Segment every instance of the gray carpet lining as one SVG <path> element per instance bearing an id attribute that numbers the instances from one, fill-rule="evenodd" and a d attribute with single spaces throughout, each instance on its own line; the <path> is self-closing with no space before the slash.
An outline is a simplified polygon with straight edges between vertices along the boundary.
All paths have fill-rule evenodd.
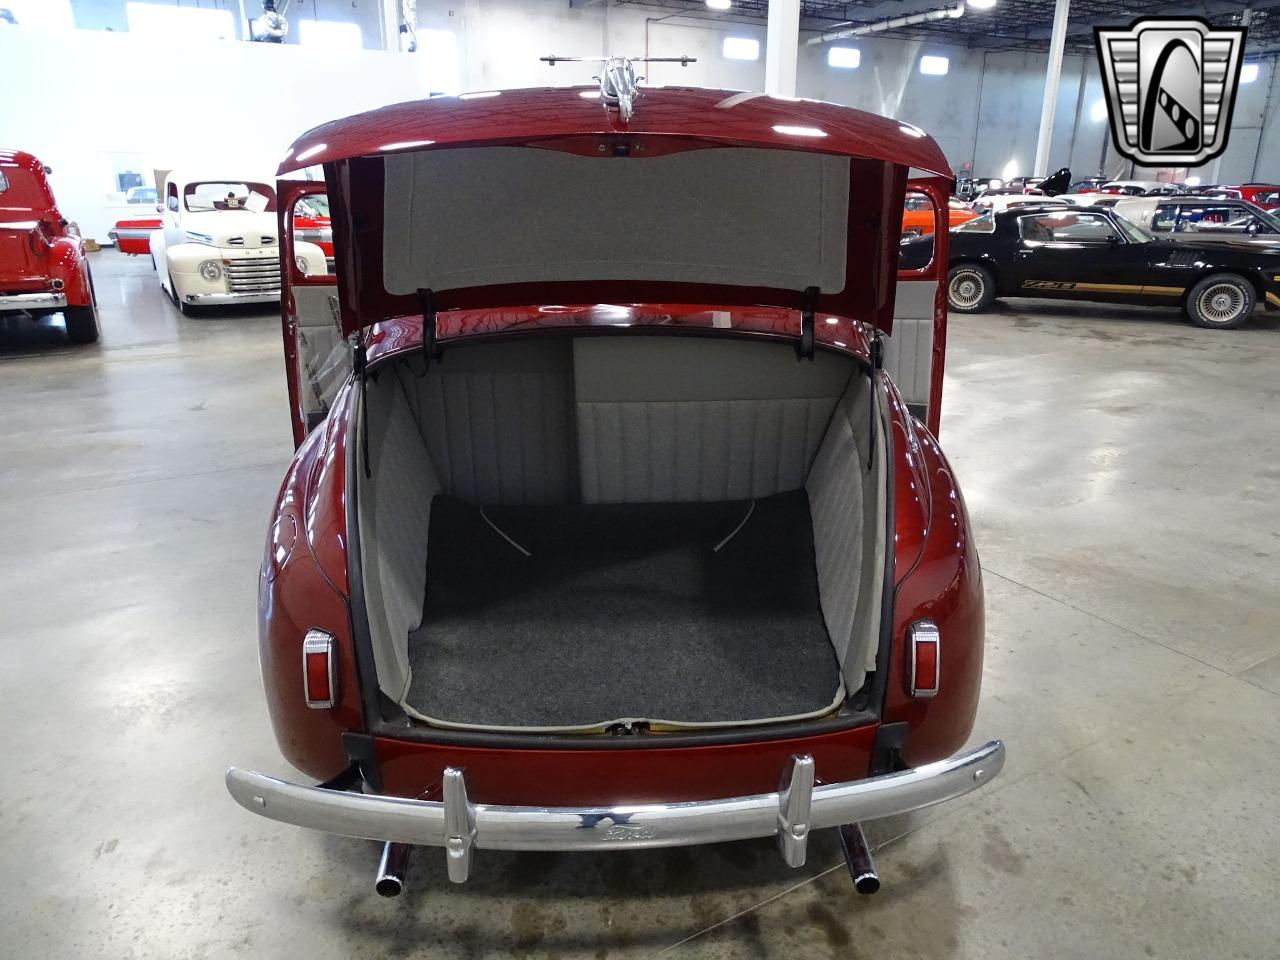
<path id="1" fill-rule="evenodd" d="M 408 639 L 412 678 L 406 704 L 421 715 L 450 723 L 503 727 L 586 727 L 629 720 L 701 723 L 757 721 L 817 713 L 831 707 L 841 687 L 840 671 L 820 609 L 808 499 L 803 489 L 758 500 L 748 520 L 717 552 L 713 549 L 739 526 L 751 502 L 485 507 L 441 494 L 432 503 L 424 618 Z"/>

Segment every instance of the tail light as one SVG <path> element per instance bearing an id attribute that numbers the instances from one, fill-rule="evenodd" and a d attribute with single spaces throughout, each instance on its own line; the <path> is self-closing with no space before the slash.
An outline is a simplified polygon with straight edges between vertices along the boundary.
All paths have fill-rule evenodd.
<path id="1" fill-rule="evenodd" d="M 908 629 L 908 693 L 915 698 L 932 698 L 938 694 L 940 682 L 940 640 L 938 627 L 932 620 L 922 620 L 912 624 Z"/>
<path id="2" fill-rule="evenodd" d="M 320 629 L 310 629 L 305 636 L 303 643 L 303 670 L 304 692 L 307 704 L 312 709 L 327 709 L 333 707 L 336 701 L 335 639 L 332 635 Z"/>

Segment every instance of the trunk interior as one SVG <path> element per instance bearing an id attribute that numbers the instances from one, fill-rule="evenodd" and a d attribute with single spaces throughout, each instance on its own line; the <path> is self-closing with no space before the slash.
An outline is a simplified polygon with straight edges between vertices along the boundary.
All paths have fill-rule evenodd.
<path id="1" fill-rule="evenodd" d="M 376 369 L 365 390 L 370 476 L 355 472 L 364 595 L 380 689 L 417 721 L 439 726 L 499 731 L 592 732 L 639 722 L 658 730 L 782 722 L 832 714 L 875 666 L 886 526 L 882 429 L 872 430 L 868 376 L 848 357 L 819 351 L 814 361 L 798 363 L 790 344 L 723 337 L 565 335 L 453 346 L 425 370 L 421 356 L 402 356 Z"/>

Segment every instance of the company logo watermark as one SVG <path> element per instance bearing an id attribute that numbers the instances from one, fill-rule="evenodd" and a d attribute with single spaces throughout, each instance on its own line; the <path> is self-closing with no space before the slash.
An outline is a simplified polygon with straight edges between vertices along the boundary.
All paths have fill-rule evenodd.
<path id="1" fill-rule="evenodd" d="M 1137 19 L 1127 28 L 1095 28 L 1095 39 L 1109 111 L 1112 134 L 1116 149 L 1127 158 L 1146 165 L 1195 166 L 1219 156 L 1226 147 L 1242 62 L 1246 31 L 1244 27 L 1215 28 L 1202 19 L 1186 17 L 1150 17 Z"/>

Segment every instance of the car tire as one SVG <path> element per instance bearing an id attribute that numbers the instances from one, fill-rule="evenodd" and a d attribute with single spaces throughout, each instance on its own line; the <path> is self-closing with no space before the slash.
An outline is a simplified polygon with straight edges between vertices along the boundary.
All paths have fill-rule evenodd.
<path id="1" fill-rule="evenodd" d="M 70 342 L 84 344 L 97 342 L 100 335 L 100 329 L 98 324 L 96 304 L 96 294 L 91 273 L 86 269 L 87 284 L 89 289 L 89 304 L 84 306 L 68 306 L 63 310 L 64 324 Z"/>
<path id="2" fill-rule="evenodd" d="M 184 303 L 180 298 L 173 280 L 171 272 L 168 274 L 169 286 L 169 295 L 174 305 L 183 316 L 191 316 L 194 308 Z"/>
<path id="3" fill-rule="evenodd" d="M 986 311 L 995 299 L 996 293 L 994 278 L 989 270 L 977 264 L 971 263 L 963 263 L 951 268 L 948 273 L 947 290 L 948 303 L 951 310 L 962 313 L 978 313 Z"/>
<path id="4" fill-rule="evenodd" d="M 1256 304 L 1256 293 L 1251 283 L 1242 276 L 1226 273 L 1218 273 L 1205 277 L 1192 287 L 1186 298 L 1184 309 L 1191 322 L 1197 326 L 1212 329 L 1234 329 L 1244 323 L 1251 315 Z"/>
<path id="5" fill-rule="evenodd" d="M 65 327 L 69 341 L 73 343 L 86 344 L 98 341 L 100 333 L 97 318 L 97 313 L 95 304 L 84 306 L 67 307 L 63 312 Z"/>

